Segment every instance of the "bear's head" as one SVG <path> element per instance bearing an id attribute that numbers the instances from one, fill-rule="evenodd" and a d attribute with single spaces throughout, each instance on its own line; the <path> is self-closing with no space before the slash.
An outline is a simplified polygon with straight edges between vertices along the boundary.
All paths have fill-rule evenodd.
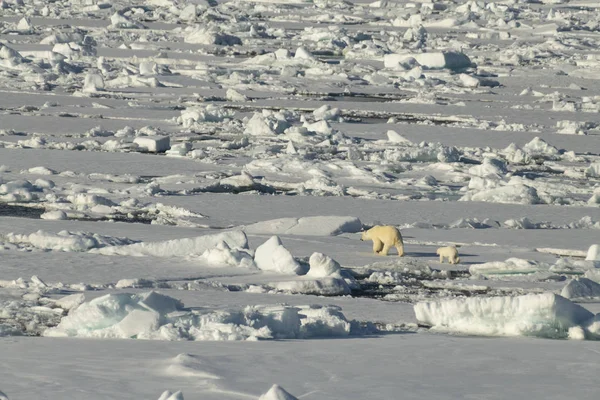
<path id="1" fill-rule="evenodd" d="M 360 239 L 361 241 L 365 241 L 370 239 L 369 235 L 369 231 L 363 231 L 361 234 L 361 239 Z"/>
<path id="2" fill-rule="evenodd" d="M 438 248 L 436 251 L 436 254 L 439 255 L 440 255 L 440 249 L 442 248 Z"/>

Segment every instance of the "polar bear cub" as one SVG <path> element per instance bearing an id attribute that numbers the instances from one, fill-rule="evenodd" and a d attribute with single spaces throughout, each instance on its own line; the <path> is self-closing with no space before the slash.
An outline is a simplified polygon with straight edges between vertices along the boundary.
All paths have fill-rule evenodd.
<path id="1" fill-rule="evenodd" d="M 362 232 L 361 241 L 372 240 L 373 242 L 373 252 L 380 255 L 387 255 L 391 247 L 396 247 L 399 256 L 404 256 L 404 249 L 402 236 L 397 228 L 393 226 L 383 226 L 377 225 L 366 231 Z"/>
<path id="2" fill-rule="evenodd" d="M 452 264 L 456 264 L 460 262 L 460 258 L 458 256 L 458 252 L 455 246 L 448 246 L 446 247 L 441 247 L 436 250 L 436 254 L 438 254 L 440 258 L 438 262 L 443 263 L 445 257 L 446 258 L 447 258 L 449 263 Z"/>

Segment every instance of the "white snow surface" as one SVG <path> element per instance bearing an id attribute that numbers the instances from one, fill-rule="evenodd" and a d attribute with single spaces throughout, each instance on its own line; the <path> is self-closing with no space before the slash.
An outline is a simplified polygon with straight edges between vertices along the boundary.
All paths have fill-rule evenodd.
<path id="1" fill-rule="evenodd" d="M 359 232 L 362 228 L 362 222 L 357 218 L 353 217 L 331 216 L 315 216 L 313 217 L 289 218 L 283 218 L 272 220 L 258 222 L 244 227 L 244 231 L 249 234 L 277 234 L 315 236 L 330 236 L 345 233 L 352 233 Z"/>
<path id="2" fill-rule="evenodd" d="M 324 0 L 164 0 L 66 1 L 0 0 L 0 361 L 0 398 L 173 399 L 390 399 L 527 398 L 534 399 L 597 398 L 598 363 L 593 363 L 594 341 L 600 338 L 598 208 L 600 204 L 600 72 L 598 3 L 591 0 L 494 1 Z M 406 255 L 382 257 L 359 238 L 360 231 L 374 225 L 393 225 L 402 230 Z M 458 265 L 439 264 L 435 250 L 455 245 L 462 259 Z M 495 336 L 485 340 L 465 335 Z"/>

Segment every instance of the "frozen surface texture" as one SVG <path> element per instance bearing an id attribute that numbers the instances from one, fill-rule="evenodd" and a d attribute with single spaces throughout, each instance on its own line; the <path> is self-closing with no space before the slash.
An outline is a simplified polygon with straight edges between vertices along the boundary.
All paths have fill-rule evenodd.
<path id="1" fill-rule="evenodd" d="M 257 399 L 519 399 L 526 393 L 532 400 L 597 398 L 598 363 L 593 363 L 593 340 L 600 338 L 600 84 L 600 10 L 597 0 L 448 1 L 444 0 L 0 0 L 0 365 L 0 398 L 35 400 L 48 398 L 196 400 Z M 402 244 L 388 252 L 384 242 L 359 240 L 374 226 L 390 226 L 402 233 Z M 439 248 L 457 249 L 451 265 L 435 254 Z M 494 336 L 485 341 L 464 335 Z"/>

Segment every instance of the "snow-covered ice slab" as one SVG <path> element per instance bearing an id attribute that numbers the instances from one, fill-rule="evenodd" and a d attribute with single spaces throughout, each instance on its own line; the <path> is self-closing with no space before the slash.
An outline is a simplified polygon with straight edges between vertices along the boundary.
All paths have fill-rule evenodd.
<path id="1" fill-rule="evenodd" d="M 291 218 L 282 218 L 258 222 L 247 226 L 243 229 L 250 234 L 280 234 L 295 235 L 318 236 L 330 236 L 342 233 L 352 233 L 359 232 L 362 228 L 362 223 L 358 218 L 347 216 L 315 216 L 311 217 Z"/>
<path id="2" fill-rule="evenodd" d="M 386 68 L 398 69 L 396 68 L 404 69 L 403 64 L 409 63 L 413 59 L 417 61 L 419 65 L 431 69 L 441 69 L 445 68 L 453 70 L 460 70 L 471 66 L 471 60 L 463 53 L 451 51 L 446 51 L 442 52 L 433 52 L 414 54 L 388 54 L 384 56 L 384 64 Z"/>
<path id="3" fill-rule="evenodd" d="M 241 231 L 229 231 L 217 234 L 212 234 L 190 238 L 176 239 L 160 242 L 149 242 L 137 243 L 133 245 L 107 247 L 99 249 L 94 249 L 92 252 L 100 254 L 109 255 L 144 256 L 167 257 L 177 256 L 182 257 L 196 254 L 201 255 L 204 251 L 216 247 L 224 241 L 230 248 L 240 248 L 244 249 L 248 247 L 247 236 Z"/>
<path id="4" fill-rule="evenodd" d="M 567 338 L 569 329 L 583 324 L 595 316 L 591 312 L 561 296 L 551 293 L 545 293 L 511 297 L 477 297 L 437 301 L 433 302 L 420 302 L 414 306 L 414 311 L 419 322 L 430 326 L 436 330 L 486 336 L 533 336 L 549 338 Z"/>

